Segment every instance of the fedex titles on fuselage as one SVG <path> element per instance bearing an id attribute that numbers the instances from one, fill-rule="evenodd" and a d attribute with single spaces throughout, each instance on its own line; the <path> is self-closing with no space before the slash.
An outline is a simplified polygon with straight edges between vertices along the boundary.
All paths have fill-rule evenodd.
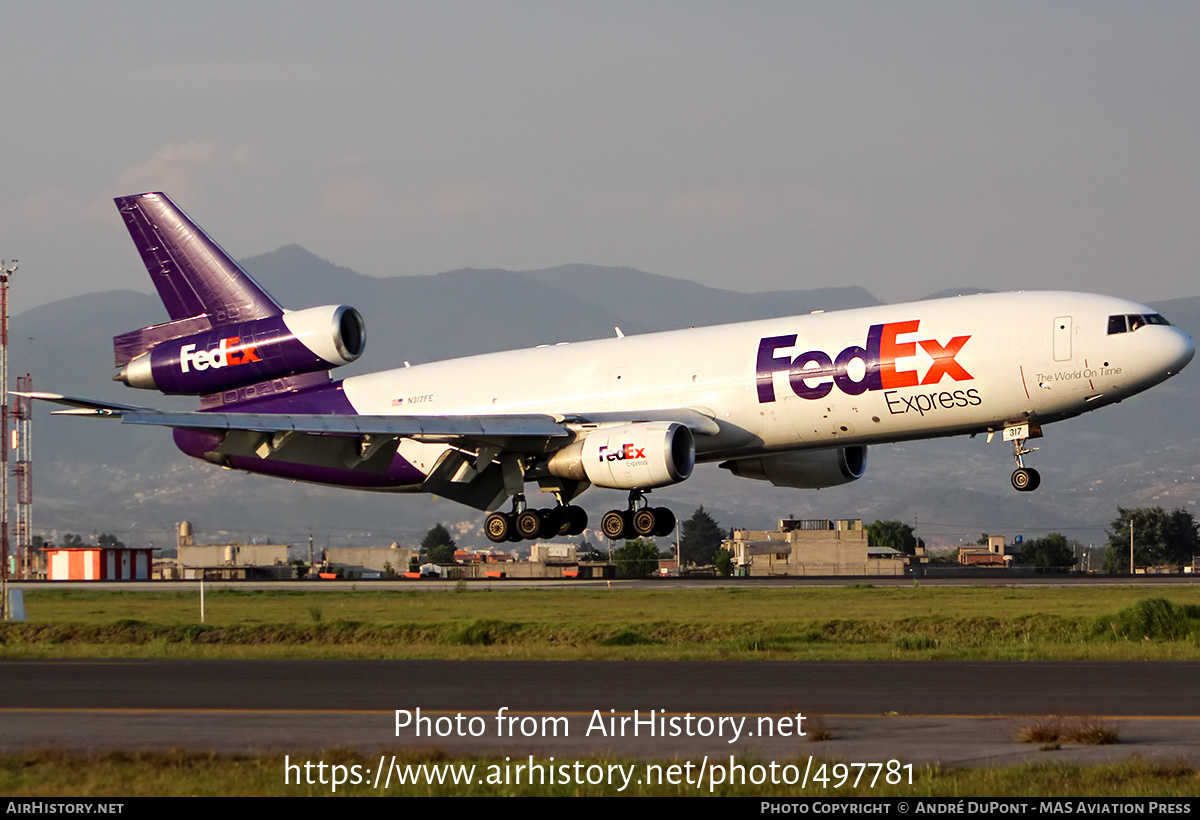
<path id="1" fill-rule="evenodd" d="M 797 346 L 797 334 L 764 337 L 759 342 L 756 371 L 759 404 L 776 402 L 774 373 L 787 372 L 790 389 L 799 398 L 813 400 L 825 399 L 835 387 L 846 395 L 857 396 L 870 391 L 883 391 L 889 412 L 895 415 L 916 412 L 921 415 L 934 410 L 981 405 L 982 400 L 977 389 L 931 390 L 914 395 L 897 393 L 898 389 L 940 384 L 946 377 L 955 382 L 974 381 L 973 377 L 956 358 L 970 339 L 971 335 L 955 336 L 944 344 L 935 339 L 912 338 L 919 332 L 920 319 L 871 325 L 864 346 L 849 345 L 834 357 L 822 350 L 810 350 L 794 356 L 776 352 Z M 914 369 L 900 369 L 899 360 L 916 357 L 918 347 L 933 360 L 923 374 Z M 856 379 L 850 367 L 854 361 L 862 361 L 862 376 Z"/>

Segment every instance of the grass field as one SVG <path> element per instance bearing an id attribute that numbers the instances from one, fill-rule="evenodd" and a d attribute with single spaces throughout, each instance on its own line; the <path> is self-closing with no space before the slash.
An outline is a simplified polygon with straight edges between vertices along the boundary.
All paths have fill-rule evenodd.
<path id="1" fill-rule="evenodd" d="M 210 590 L 206 599 L 206 624 L 200 625 L 198 595 L 188 592 L 139 592 L 38 589 L 26 592 L 27 623 L 0 625 L 0 657 L 186 657 L 644 659 L 1191 659 L 1200 658 L 1200 587 L 1174 586 L 1163 593 L 1135 587 L 906 587 L 646 589 L 634 586 L 488 590 L 470 585 L 451 591 L 358 589 L 344 592 Z M 282 755 L 223 755 L 189 751 L 76 754 L 41 750 L 0 756 L 0 793 L 7 796 L 112 797 L 207 795 L 314 796 L 332 794 L 331 786 L 285 783 Z M 1052 763 L 968 770 L 915 767 L 913 784 L 811 788 L 801 792 L 796 785 L 722 785 L 712 794 L 762 797 L 979 796 L 1200 796 L 1200 772 L 1192 764 L 1133 761 L 1091 767 Z M 613 786 L 519 786 L 478 783 L 471 786 L 396 786 L 382 793 L 362 784 L 340 786 L 337 795 L 616 795 Z M 489 758 L 452 758 L 438 752 L 397 751 L 400 765 L 467 765 L 482 772 L 501 761 Z M 377 767 L 378 756 L 334 748 L 307 757 L 346 766 Z M 624 794 L 639 796 L 689 796 L 704 793 L 686 785 L 633 785 Z M 584 764 L 647 766 L 645 761 L 594 759 Z M 1039 723 L 1034 742 L 1055 746 Z"/>
<path id="2" fill-rule="evenodd" d="M 454 591 L 363 590 L 331 592 L 213 590 L 206 597 L 206 622 L 200 625 L 198 595 L 186 592 L 140 592 L 37 589 L 26 593 L 27 623 L 0 625 L 0 657 L 216 657 L 622 659 L 1041 659 L 1200 659 L 1200 587 L 1172 586 L 1164 600 L 1136 587 L 954 587 L 728 588 L 673 590 L 578 588 L 485 590 L 466 585 Z"/>

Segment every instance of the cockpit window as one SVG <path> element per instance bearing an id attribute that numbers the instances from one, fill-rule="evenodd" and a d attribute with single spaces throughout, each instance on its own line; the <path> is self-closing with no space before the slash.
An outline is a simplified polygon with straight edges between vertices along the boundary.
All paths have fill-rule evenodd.
<path id="1" fill-rule="evenodd" d="M 1110 315 L 1108 322 L 1108 335 L 1120 333 L 1133 332 L 1146 325 L 1171 325 L 1161 314 L 1126 314 L 1124 315 Z"/>

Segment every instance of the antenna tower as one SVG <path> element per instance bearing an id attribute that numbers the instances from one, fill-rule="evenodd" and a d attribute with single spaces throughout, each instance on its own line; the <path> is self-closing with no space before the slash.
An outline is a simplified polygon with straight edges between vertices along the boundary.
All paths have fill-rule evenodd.
<path id="1" fill-rule="evenodd" d="M 0 261 L 0 619 L 7 620 L 9 615 L 7 582 L 10 574 L 10 552 L 8 518 L 8 429 L 8 372 L 9 312 L 8 301 L 9 279 L 17 268 L 17 259 L 10 264 L 6 261 Z"/>
<path id="2" fill-rule="evenodd" d="M 33 493 L 32 484 L 32 399 L 27 396 L 20 396 L 15 399 L 13 412 L 14 426 L 11 443 L 17 459 L 13 470 L 16 481 L 16 501 L 17 515 L 15 535 L 17 554 L 17 565 L 16 570 L 18 578 L 28 580 L 33 578 L 36 559 L 32 538 Z M 32 374 L 17 377 L 17 391 L 25 393 L 32 392 Z"/>

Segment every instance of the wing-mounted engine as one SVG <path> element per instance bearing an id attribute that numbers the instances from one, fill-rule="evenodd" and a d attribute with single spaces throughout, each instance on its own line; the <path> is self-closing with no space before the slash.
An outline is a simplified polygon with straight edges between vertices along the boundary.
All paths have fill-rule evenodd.
<path id="1" fill-rule="evenodd" d="M 801 489 L 816 489 L 849 483 L 862 477 L 866 469 L 867 454 L 865 445 L 838 449 L 784 453 L 727 461 L 719 465 L 739 477 L 768 481 L 777 486 Z"/>
<path id="2" fill-rule="evenodd" d="M 687 479 L 695 466 L 695 444 L 691 431 L 684 424 L 664 421 L 626 424 L 595 429 L 551 457 L 546 468 L 551 475 L 590 483 L 597 486 L 614 489 L 644 490 L 671 485 Z"/>
<path id="3" fill-rule="evenodd" d="M 132 387 L 158 390 L 167 394 L 202 395 L 288 376 L 329 370 L 359 359 L 365 348 L 365 324 L 357 309 L 345 306 L 323 306 L 214 327 L 197 332 L 155 339 L 149 349 L 130 358 L 116 378 Z M 130 346 L 125 337 L 135 335 L 146 340 L 147 331 L 136 331 L 114 338 L 119 367 L 123 351 Z M 161 327 L 184 324 L 173 322 Z"/>

